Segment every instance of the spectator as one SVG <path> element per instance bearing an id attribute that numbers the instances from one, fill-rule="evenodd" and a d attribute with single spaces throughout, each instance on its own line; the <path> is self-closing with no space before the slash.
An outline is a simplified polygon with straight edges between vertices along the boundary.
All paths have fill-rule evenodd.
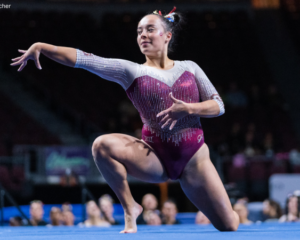
<path id="1" fill-rule="evenodd" d="M 47 224 L 43 219 L 44 211 L 43 207 L 43 203 L 39 200 L 35 200 L 30 203 L 30 221 L 33 227 L 34 226 L 46 226 Z"/>
<path id="2" fill-rule="evenodd" d="M 292 149 L 289 154 L 289 158 L 291 165 L 296 166 L 298 165 L 299 167 L 300 163 L 300 153 L 299 148 L 295 148 L 297 149 Z"/>
<path id="3" fill-rule="evenodd" d="M 62 204 L 62 212 L 67 211 L 68 211 L 72 212 L 73 208 L 71 204 L 68 202 L 66 202 Z"/>
<path id="4" fill-rule="evenodd" d="M 211 223 L 209 219 L 202 213 L 204 212 L 198 211 L 195 219 L 195 224 L 204 225 L 210 224 Z"/>
<path id="5" fill-rule="evenodd" d="M 50 211 L 50 218 L 51 224 L 47 224 L 47 226 L 61 226 L 62 224 L 62 214 L 61 210 L 57 207 L 52 207 Z"/>
<path id="6" fill-rule="evenodd" d="M 82 223 L 78 224 L 81 226 L 92 227 L 92 226 L 103 227 L 110 226 L 110 223 L 101 218 L 100 210 L 95 201 L 88 201 L 86 205 L 86 211 L 88 216 L 87 220 Z"/>
<path id="7" fill-rule="evenodd" d="M 230 151 L 231 155 L 238 153 L 242 145 L 243 140 L 243 136 L 241 132 L 241 127 L 239 123 L 237 122 L 235 122 L 232 126 L 230 134 L 228 141 L 229 141 Z"/>
<path id="8" fill-rule="evenodd" d="M 266 109 L 276 109 L 278 112 L 278 109 L 282 109 L 282 106 L 284 102 L 281 96 L 278 92 L 277 88 L 274 84 L 270 84 L 268 87 L 267 92 L 267 100 L 268 108 Z"/>
<path id="9" fill-rule="evenodd" d="M 64 225 L 67 226 L 74 226 L 74 223 L 75 219 L 74 215 L 71 211 L 67 210 L 64 210 L 62 213 L 62 220 Z"/>
<path id="10" fill-rule="evenodd" d="M 104 219 L 112 225 L 119 225 L 120 223 L 114 219 L 113 214 L 114 213 L 113 200 L 111 196 L 107 194 L 105 194 L 99 198 L 99 203 L 100 209 L 103 215 Z"/>
<path id="11" fill-rule="evenodd" d="M 246 156 L 251 157 L 255 155 L 255 146 L 254 137 L 254 133 L 250 131 L 248 131 L 245 136 L 245 141 L 244 146 L 245 144 L 245 148 L 244 152 Z"/>
<path id="12" fill-rule="evenodd" d="M 12 216 L 9 220 L 9 226 L 23 226 L 22 219 L 21 217 L 17 216 L 13 217 Z"/>
<path id="13" fill-rule="evenodd" d="M 180 224 L 180 222 L 176 219 L 177 211 L 178 213 L 177 207 L 175 202 L 171 200 L 167 200 L 163 205 L 162 210 L 162 224 L 171 225 L 176 224 Z"/>
<path id="14" fill-rule="evenodd" d="M 144 195 L 142 199 L 143 212 L 139 216 L 137 219 L 137 224 L 147 224 L 147 214 L 152 211 L 159 211 L 157 210 L 158 204 L 158 202 L 156 198 L 153 194 L 147 193 L 149 194 Z"/>
<path id="15" fill-rule="evenodd" d="M 229 91 L 226 96 L 227 104 L 229 106 L 234 108 L 239 107 L 246 107 L 248 103 L 248 100 L 246 95 L 243 91 L 239 90 L 236 83 L 232 82 L 231 81 Z"/>
<path id="16" fill-rule="evenodd" d="M 275 149 L 275 147 L 273 135 L 271 132 L 270 132 L 266 133 L 266 134 L 264 138 L 263 145 L 266 156 L 271 157 L 273 156 Z"/>
<path id="17" fill-rule="evenodd" d="M 279 220 L 279 222 L 295 222 L 299 220 L 299 219 L 300 197 L 294 194 L 287 196 L 286 205 L 286 214 L 282 216 Z"/>
<path id="18" fill-rule="evenodd" d="M 240 221 L 241 224 L 252 224 L 253 222 L 248 219 L 248 210 L 245 203 L 241 202 L 238 202 L 234 204 L 233 209 L 238 214 Z"/>
<path id="19" fill-rule="evenodd" d="M 255 84 L 254 84 L 250 87 L 249 98 L 249 104 L 253 111 L 258 107 L 264 106 L 265 104 L 265 99 L 264 99 L 259 86 Z"/>
<path id="20" fill-rule="evenodd" d="M 147 217 L 147 225 L 161 225 L 162 223 L 161 219 L 158 213 L 156 212 L 158 211 L 152 211 L 148 212 L 146 219 Z"/>
<path id="21" fill-rule="evenodd" d="M 278 220 L 282 215 L 282 213 L 280 205 L 276 201 L 269 199 L 268 199 L 263 202 L 263 213 L 265 221 L 265 222 L 278 221 Z"/>

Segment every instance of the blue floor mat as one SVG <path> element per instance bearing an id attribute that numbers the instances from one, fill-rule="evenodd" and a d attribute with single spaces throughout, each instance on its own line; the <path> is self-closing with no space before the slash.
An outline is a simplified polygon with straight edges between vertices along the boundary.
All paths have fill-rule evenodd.
<path id="1" fill-rule="evenodd" d="M 69 227 L 0 227 L 0 239 L 29 240 L 97 240 L 105 239 L 112 240 L 118 239 L 145 240 L 152 239 L 175 240 L 173 239 L 196 240 L 227 240 L 240 239 L 245 240 L 249 239 L 260 240 L 260 239 L 269 240 L 281 239 L 288 240 L 300 239 L 300 223 L 286 223 L 282 224 L 274 223 L 270 223 L 266 224 L 254 224 L 249 226 L 241 225 L 240 226 L 237 232 L 219 232 L 212 226 L 187 225 L 159 226 L 139 226 L 138 233 L 134 234 L 118 234 L 122 230 L 122 226 L 114 226 L 106 228 L 91 228 Z"/>

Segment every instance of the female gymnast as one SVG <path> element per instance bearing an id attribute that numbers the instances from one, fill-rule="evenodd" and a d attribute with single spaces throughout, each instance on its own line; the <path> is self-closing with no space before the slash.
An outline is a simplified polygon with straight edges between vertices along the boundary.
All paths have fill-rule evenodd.
<path id="1" fill-rule="evenodd" d="M 173 61 L 168 56 L 168 51 L 172 46 L 173 41 L 182 21 L 181 15 L 175 12 L 175 7 L 170 13 L 164 16 L 156 11 L 143 17 L 138 24 L 137 31 L 137 42 L 146 59 L 145 64 L 138 64 L 127 60 L 103 58 L 74 48 L 56 46 L 39 42 L 34 44 L 27 50 L 19 50 L 23 55 L 12 60 L 12 66 L 21 65 L 17 71 L 21 71 L 26 65 L 28 60 L 33 60 L 37 68 L 42 69 L 39 60 L 40 53 L 55 61 L 70 67 L 85 69 L 107 80 L 116 82 L 122 86 L 139 113 L 143 122 L 142 139 L 122 134 L 110 134 L 102 135 L 95 140 L 92 147 L 92 152 L 96 165 L 109 185 L 113 189 L 124 209 L 125 227 L 121 233 L 133 233 L 137 231 L 136 219 L 142 211 L 142 207 L 133 199 L 127 180 L 127 174 L 146 182 L 157 183 L 165 182 L 169 179 L 178 179 L 183 190 L 187 196 L 209 219 L 216 228 L 221 231 L 236 231 L 239 224 L 238 215 L 233 210 L 223 185 L 210 159 L 208 146 L 204 142 L 204 137 L 199 117 L 217 117 L 224 113 L 224 105 L 217 91 L 200 67 L 194 61 Z"/>

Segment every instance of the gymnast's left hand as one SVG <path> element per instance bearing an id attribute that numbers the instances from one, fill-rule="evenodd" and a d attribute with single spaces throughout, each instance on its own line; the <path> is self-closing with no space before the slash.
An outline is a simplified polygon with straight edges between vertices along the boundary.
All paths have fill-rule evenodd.
<path id="1" fill-rule="evenodd" d="M 169 96 L 173 102 L 172 106 L 169 108 L 157 114 L 157 118 L 158 117 L 165 115 L 161 120 L 160 123 L 162 124 L 161 128 L 163 128 L 167 126 L 167 125 L 171 123 L 169 130 L 172 130 L 176 124 L 178 120 L 182 119 L 183 118 L 188 115 L 189 115 L 188 107 L 188 103 L 186 103 L 182 101 L 177 99 L 170 93 Z"/>

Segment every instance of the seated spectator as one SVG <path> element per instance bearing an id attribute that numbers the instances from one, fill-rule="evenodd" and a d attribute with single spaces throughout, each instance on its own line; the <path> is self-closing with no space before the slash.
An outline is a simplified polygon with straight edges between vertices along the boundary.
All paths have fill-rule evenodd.
<path id="1" fill-rule="evenodd" d="M 233 82 L 230 83 L 230 88 L 228 93 L 226 94 L 226 98 L 227 102 L 224 104 L 226 104 L 230 107 L 234 107 L 232 108 L 239 107 L 246 107 L 248 104 L 248 99 L 245 93 L 241 90 L 239 90 L 237 84 Z"/>
<path id="2" fill-rule="evenodd" d="M 11 217 L 9 220 L 9 226 L 23 226 L 22 218 L 18 216 L 14 216 L 16 217 Z"/>
<path id="3" fill-rule="evenodd" d="M 32 225 L 33 226 L 46 226 L 47 224 L 48 223 L 44 221 L 43 218 L 44 213 L 43 204 L 40 200 L 35 200 L 30 203 L 30 222 Z"/>
<path id="4" fill-rule="evenodd" d="M 62 212 L 67 211 L 68 211 L 72 212 L 73 208 L 71 204 L 68 202 L 66 202 L 62 204 Z"/>
<path id="5" fill-rule="evenodd" d="M 265 222 L 278 221 L 278 220 L 282 215 L 282 213 L 280 205 L 276 201 L 269 199 L 268 199 L 263 202 L 263 213 L 265 221 Z"/>
<path id="6" fill-rule="evenodd" d="M 168 200 L 163 204 L 162 209 L 162 224 L 170 225 L 177 224 L 181 224 L 176 218 L 177 212 L 178 212 L 176 203 L 175 202 L 171 200 Z"/>
<path id="7" fill-rule="evenodd" d="M 153 211 L 157 211 L 157 214 L 159 214 L 159 211 L 157 210 L 158 204 L 158 202 L 156 198 L 153 194 L 147 193 L 149 194 L 144 195 L 142 199 L 143 212 L 139 216 L 137 219 L 137 224 L 147 224 L 147 215 L 148 213 Z"/>
<path id="8" fill-rule="evenodd" d="M 289 160 L 292 166 L 293 165 L 300 165 L 300 153 L 299 149 L 295 148 L 297 149 L 292 149 L 289 154 Z"/>
<path id="9" fill-rule="evenodd" d="M 49 224 L 46 225 L 48 226 L 61 226 L 62 224 L 62 214 L 61 210 L 57 207 L 52 207 L 50 211 L 50 219 L 51 223 Z"/>
<path id="10" fill-rule="evenodd" d="M 159 215 L 156 211 L 152 211 L 148 212 L 146 219 L 147 217 L 147 225 L 161 225 L 162 223 L 161 219 Z"/>
<path id="11" fill-rule="evenodd" d="M 80 223 L 79 226 L 91 227 L 94 226 L 101 227 L 105 227 L 110 226 L 110 223 L 104 220 L 102 216 L 101 218 L 101 214 L 100 210 L 95 201 L 88 201 L 86 205 L 86 211 L 88 216 L 86 221 L 83 222 L 85 223 Z"/>
<path id="12" fill-rule="evenodd" d="M 75 219 L 74 215 L 71 211 L 67 210 L 64 210 L 62 213 L 62 219 L 63 225 L 68 226 L 74 226 L 74 223 Z"/>
<path id="13" fill-rule="evenodd" d="M 294 222 L 299 221 L 299 210 L 300 198 L 298 195 L 292 194 L 287 197 L 286 204 L 286 214 L 283 215 L 279 220 L 279 222 Z"/>
<path id="14" fill-rule="evenodd" d="M 265 154 L 267 157 L 271 157 L 273 156 L 276 149 L 275 142 L 275 140 L 272 133 L 271 132 L 267 132 L 269 133 L 266 133 L 263 141 L 263 147 Z"/>
<path id="15" fill-rule="evenodd" d="M 238 200 L 238 202 L 234 204 L 233 209 L 238 215 L 240 220 L 240 223 L 243 224 L 252 224 L 253 222 L 248 219 L 248 210 L 246 204 L 247 203 L 239 202 Z"/>
<path id="16" fill-rule="evenodd" d="M 113 214 L 114 213 L 113 200 L 111 196 L 107 194 L 105 194 L 99 198 L 99 203 L 100 209 L 103 215 L 104 219 L 110 223 L 112 225 L 119 225 L 120 223 L 114 219 Z"/>
<path id="17" fill-rule="evenodd" d="M 195 219 L 195 224 L 206 225 L 211 223 L 209 219 L 202 213 L 204 212 L 198 211 Z"/>
<path id="18" fill-rule="evenodd" d="M 237 122 L 236 122 L 232 125 L 230 134 L 228 140 L 231 155 L 238 153 L 242 146 L 243 142 L 243 135 L 242 133 L 240 124 Z"/>

